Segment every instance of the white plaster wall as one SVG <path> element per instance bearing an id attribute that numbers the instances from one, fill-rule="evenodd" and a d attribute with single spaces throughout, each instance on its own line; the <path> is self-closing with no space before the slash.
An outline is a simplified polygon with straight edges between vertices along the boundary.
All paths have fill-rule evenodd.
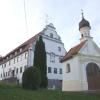
<path id="1" fill-rule="evenodd" d="M 81 34 L 83 34 L 85 36 L 90 36 L 90 28 L 86 26 L 87 27 L 82 27 L 80 30 Z"/>
<path id="2" fill-rule="evenodd" d="M 61 64 L 63 64 L 63 80 L 79 80 L 79 73 L 78 69 L 79 71 L 78 64 L 78 57 L 74 57 L 74 59 L 71 59 Z M 70 66 L 70 72 L 68 73 L 66 73 L 66 66 L 69 62 Z"/>
<path id="3" fill-rule="evenodd" d="M 100 52 L 99 47 L 92 41 L 94 40 L 88 40 L 85 44 L 81 49 L 79 53 L 91 56 L 100 56 Z"/>
<path id="4" fill-rule="evenodd" d="M 76 57 L 75 56 L 73 60 L 73 58 L 69 60 L 64 62 L 63 64 L 62 62 L 63 66 L 63 78 L 62 85 L 63 83 L 62 87 L 62 91 L 81 91 L 82 85 L 81 87 L 81 83 L 80 76 L 81 78 L 80 73 L 80 71 L 79 66 L 80 68 L 79 64 L 79 60 L 77 56 Z M 66 73 L 66 66 L 69 62 L 70 66 L 70 72 L 68 73 Z"/>
<path id="5" fill-rule="evenodd" d="M 90 56 L 81 54 L 77 54 L 74 58 L 64 62 L 63 64 L 62 62 L 63 66 L 63 83 L 62 90 L 65 91 L 83 91 L 88 90 L 88 86 L 87 77 L 86 70 L 87 64 L 92 63 L 90 62 L 95 63 L 100 67 L 100 57 L 96 56 L 98 57 L 94 56 Z M 66 73 L 65 69 L 66 71 L 66 64 L 69 63 L 70 63 L 71 68 L 71 72 L 70 73 Z"/>
<path id="6" fill-rule="evenodd" d="M 23 53 L 24 54 L 19 55 L 19 59 L 17 63 L 17 57 L 15 57 L 15 62 L 14 64 L 14 59 L 9 60 L 11 61 L 10 65 L 9 66 L 9 62 L 10 61 L 6 62 L 6 67 L 1 68 L 3 67 L 1 67 L 0 74 L 0 80 L 2 80 L 2 79 L 10 77 L 10 76 L 5 77 L 1 77 L 1 73 L 3 76 L 3 73 L 5 73 L 9 71 L 10 70 L 16 69 L 15 70 L 15 77 L 17 77 L 18 78 L 20 83 L 22 82 L 22 74 L 23 73 L 25 69 L 24 69 L 26 65 L 27 67 L 27 57 L 25 60 L 25 53 L 29 53 L 27 51 Z M 20 67 L 22 67 L 22 73 L 21 74 L 20 71 Z M 16 74 L 16 70 L 18 67 L 18 74 Z M 2 65 L 1 64 L 1 66 L 2 66 Z"/>
<path id="7" fill-rule="evenodd" d="M 65 55 L 65 51 L 66 52 L 63 44 L 61 43 L 55 42 L 51 40 L 44 38 L 43 39 L 45 43 L 45 46 L 47 54 L 47 65 L 48 67 L 52 67 L 52 73 L 47 73 L 48 79 L 58 79 L 62 80 L 62 74 L 59 74 L 59 69 L 61 68 L 62 70 L 62 64 L 60 63 L 60 59 L 59 58 Z M 50 53 L 52 53 L 52 51 L 55 55 L 55 62 L 50 62 Z M 54 74 L 54 68 L 57 68 L 57 74 Z M 58 50 L 58 47 L 61 47 L 61 51 Z M 47 69 L 48 69 L 48 68 L 47 67 Z"/>
<path id="8" fill-rule="evenodd" d="M 53 52 L 57 55 L 59 55 L 64 56 L 66 51 L 64 47 L 64 45 L 65 44 L 54 41 L 44 38 L 43 39 L 43 40 L 45 43 L 46 52 L 50 52 L 48 53 Z M 58 47 L 61 47 L 61 52 L 58 51 Z"/>

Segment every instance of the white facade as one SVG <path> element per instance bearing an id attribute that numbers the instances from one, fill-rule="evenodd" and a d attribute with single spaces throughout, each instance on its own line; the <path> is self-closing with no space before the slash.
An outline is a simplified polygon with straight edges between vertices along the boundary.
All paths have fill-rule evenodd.
<path id="1" fill-rule="evenodd" d="M 90 35 L 90 27 L 89 22 L 88 22 L 83 19 L 82 20 L 80 24 L 80 28 L 81 26 L 80 31 L 81 35 L 80 44 L 71 49 L 65 57 L 68 59 L 66 59 L 62 62 L 63 68 L 63 76 L 62 87 L 62 91 L 78 91 L 95 90 L 100 89 L 100 85 L 98 84 L 100 81 L 100 51 L 99 47 L 97 46 Z M 97 66 L 87 66 L 90 64 L 94 64 Z M 88 73 L 90 73 L 87 71 L 90 71 L 91 75 L 89 77 Z M 93 70 L 87 70 L 87 68 L 91 68 L 91 69 Z M 97 71 L 97 74 L 96 72 L 94 76 L 93 73 Z M 97 70 L 96 68 L 99 67 L 98 68 Z M 92 69 L 93 68 L 95 68 L 95 69 Z M 83 24 L 83 28 L 82 26 Z M 70 59 L 69 57 L 70 55 Z M 99 86 L 96 86 L 97 85 Z"/>
<path id="2" fill-rule="evenodd" d="M 73 56 L 73 58 L 68 60 L 68 61 L 63 62 L 63 77 L 62 90 L 65 91 L 83 91 L 88 90 L 88 84 L 86 70 L 87 65 L 92 62 L 92 63 L 96 63 L 100 68 L 100 51 L 96 44 L 93 41 L 89 42 L 91 41 L 87 41 L 81 49 L 77 55 Z M 66 71 L 67 64 L 70 64 L 70 71 L 68 74 Z"/>
<path id="3" fill-rule="evenodd" d="M 23 53 L 22 54 L 15 57 L 11 59 L 6 62 L 1 64 L 0 67 L 0 80 L 12 77 L 13 75 L 12 76 L 12 71 L 14 71 L 14 77 L 17 77 L 18 78 L 20 83 L 22 82 L 22 74 L 27 66 L 27 64 L 28 52 L 27 51 Z M 18 69 L 18 73 L 17 71 Z"/>
<path id="4" fill-rule="evenodd" d="M 61 40 L 59 35 L 57 33 L 53 25 L 54 24 L 49 24 L 49 26 L 48 24 L 41 33 L 42 34 L 40 34 L 36 37 L 35 41 L 31 42 L 30 41 L 28 45 L 28 49 L 27 49 L 23 52 L 22 53 L 21 46 L 19 46 L 20 48 L 19 48 L 21 53 L 19 54 L 17 54 L 17 50 L 14 51 L 14 53 L 15 53 L 13 57 L 12 56 L 10 57 L 11 56 L 5 58 L 4 61 L 1 61 L 0 66 L 0 80 L 5 79 L 9 77 L 11 77 L 12 74 L 11 74 L 14 69 L 14 77 L 18 77 L 17 78 L 21 84 L 22 80 L 22 75 L 26 67 L 29 67 L 33 65 L 34 54 L 34 50 L 36 41 L 37 40 L 39 35 L 42 35 L 43 39 L 43 40 L 45 43 L 46 52 L 47 56 L 47 76 L 49 81 L 48 85 L 49 83 L 49 88 L 53 88 L 56 87 L 55 81 L 61 81 L 62 79 L 62 64 L 60 63 L 60 59 L 64 56 L 66 51 L 64 47 L 64 45 Z M 6 67 L 4 66 L 6 63 Z M 19 70 L 18 71 L 18 72 L 15 71 Z M 27 52 L 27 56 L 26 54 Z M 10 53 L 9 55 L 11 55 Z M 18 58 L 18 62 L 17 60 Z M 9 72 L 10 70 L 11 72 Z M 8 74 L 10 73 L 10 75 Z"/>

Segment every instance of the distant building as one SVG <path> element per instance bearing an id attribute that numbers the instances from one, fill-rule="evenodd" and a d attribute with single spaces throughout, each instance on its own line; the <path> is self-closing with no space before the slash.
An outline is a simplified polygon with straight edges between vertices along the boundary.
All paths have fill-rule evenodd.
<path id="1" fill-rule="evenodd" d="M 81 36 L 80 43 L 77 45 L 71 48 L 66 54 L 61 61 L 63 66 L 63 76 L 62 87 L 62 91 L 78 91 L 95 90 L 100 90 L 100 49 L 93 40 L 93 39 L 90 34 L 90 28 L 91 30 L 90 23 L 86 20 L 85 19 L 83 15 L 82 18 L 82 19 L 80 23 L 79 24 L 79 30 L 81 34 Z"/>
<path id="2" fill-rule="evenodd" d="M 47 58 L 47 70 L 48 84 L 48 88 L 55 89 L 61 89 L 62 85 L 62 64 L 60 63 L 60 59 L 64 56 L 66 51 L 60 37 L 57 33 L 55 28 L 51 22 L 49 25 L 48 25 L 39 33 L 16 48 L 5 56 L 4 57 L 0 57 L 0 80 L 4 80 L 8 81 L 12 78 L 16 78 L 19 83 L 22 83 L 22 75 L 24 71 L 27 67 L 29 67 L 33 65 L 34 54 L 34 50 L 36 42 L 37 38 L 38 40 L 39 35 L 42 35 L 43 39 L 43 40 L 45 43 L 46 52 Z"/>

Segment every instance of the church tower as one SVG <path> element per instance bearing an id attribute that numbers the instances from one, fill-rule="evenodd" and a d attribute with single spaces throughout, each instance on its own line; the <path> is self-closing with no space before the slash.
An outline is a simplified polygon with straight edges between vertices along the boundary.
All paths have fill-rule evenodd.
<path id="1" fill-rule="evenodd" d="M 81 39 L 80 40 L 82 41 L 92 39 L 91 34 L 90 36 L 90 31 L 91 27 L 89 22 L 84 18 L 83 11 L 82 13 L 82 19 L 79 23 L 79 30 L 81 34 Z"/>
<path id="2" fill-rule="evenodd" d="M 73 47 L 66 53 L 61 62 L 62 62 L 63 68 L 63 76 L 62 87 L 62 91 L 85 91 L 90 90 L 88 91 L 93 90 L 100 90 L 100 49 L 92 39 L 90 32 L 91 26 L 90 28 L 90 24 L 84 17 L 82 12 L 82 19 L 79 24 L 79 30 L 81 34 L 80 44 L 76 45 Z"/>

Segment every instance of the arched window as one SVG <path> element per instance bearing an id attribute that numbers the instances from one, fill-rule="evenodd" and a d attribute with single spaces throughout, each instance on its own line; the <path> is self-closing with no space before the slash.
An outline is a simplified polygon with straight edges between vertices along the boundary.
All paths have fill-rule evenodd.
<path id="1" fill-rule="evenodd" d="M 50 33 L 50 37 L 53 38 L 53 33 Z"/>
<path id="2" fill-rule="evenodd" d="M 70 66 L 69 62 L 66 66 L 66 73 L 69 73 L 70 71 Z"/>

